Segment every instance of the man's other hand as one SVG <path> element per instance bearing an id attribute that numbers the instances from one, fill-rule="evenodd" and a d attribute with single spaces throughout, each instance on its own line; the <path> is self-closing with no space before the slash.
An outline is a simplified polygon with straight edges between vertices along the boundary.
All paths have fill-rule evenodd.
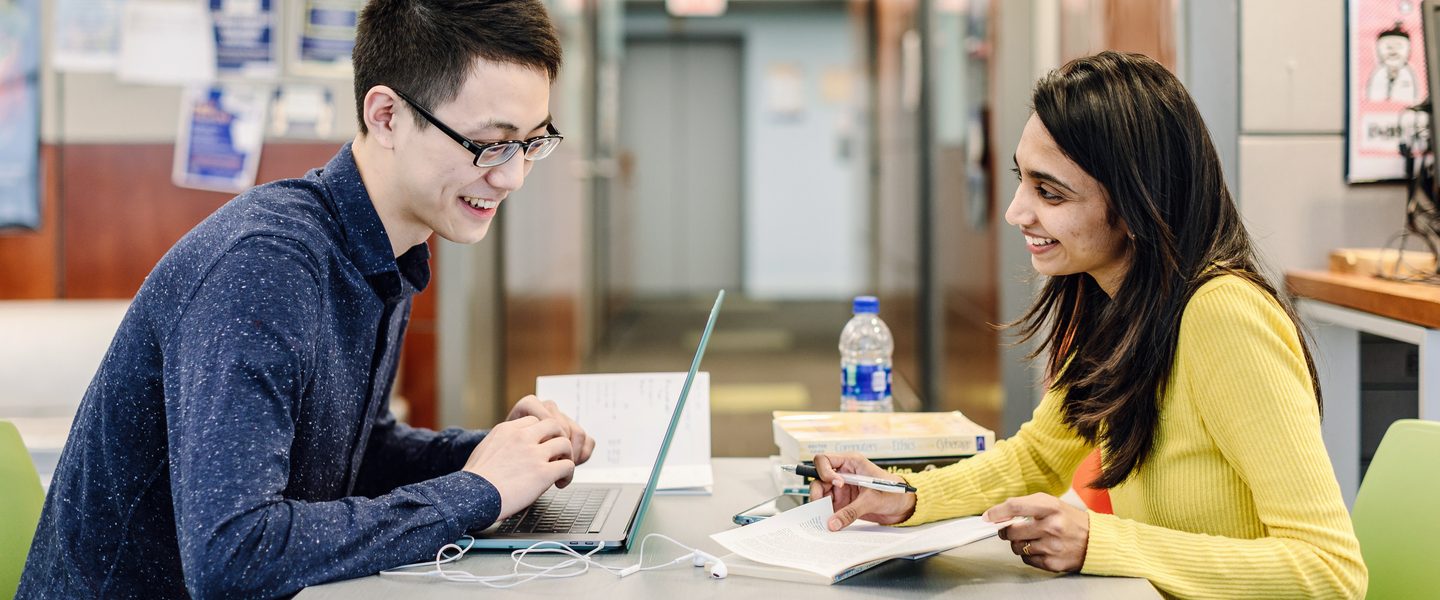
<path id="1" fill-rule="evenodd" d="M 565 429 L 565 436 L 569 438 L 574 452 L 574 460 L 577 465 L 585 463 L 591 457 L 595 444 L 594 440 L 590 438 L 582 427 L 559 409 L 554 401 L 542 401 L 535 396 L 531 395 L 521 399 L 512 410 L 506 420 L 510 421 L 526 416 L 534 416 L 541 419 L 557 419 Z M 558 484 L 562 488 L 569 483 L 569 478 Z"/>
<path id="2" fill-rule="evenodd" d="M 505 519 L 533 503 L 543 492 L 558 482 L 569 482 L 576 464 L 572 458 L 572 446 L 563 423 L 557 419 L 542 419 L 529 414 L 496 425 L 472 452 L 463 470 L 482 476 L 496 488 L 501 497 L 501 511 L 498 519 Z"/>

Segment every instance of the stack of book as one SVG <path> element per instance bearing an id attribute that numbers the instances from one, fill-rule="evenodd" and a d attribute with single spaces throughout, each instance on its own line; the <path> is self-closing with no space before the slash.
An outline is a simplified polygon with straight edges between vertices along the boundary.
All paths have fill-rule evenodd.
<path id="1" fill-rule="evenodd" d="M 943 467 L 993 447 L 995 433 L 978 425 L 959 412 L 879 413 L 774 411 L 773 416 L 773 434 L 780 454 L 772 457 L 774 483 L 781 494 L 807 494 L 808 485 L 803 478 L 780 470 L 780 465 L 810 463 L 815 455 L 858 452 L 880 466 L 896 472 L 911 472 Z"/>

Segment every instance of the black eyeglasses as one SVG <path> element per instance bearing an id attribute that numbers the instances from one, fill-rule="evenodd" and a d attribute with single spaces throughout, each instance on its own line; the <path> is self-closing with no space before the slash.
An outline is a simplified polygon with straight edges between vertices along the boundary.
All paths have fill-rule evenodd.
<path id="1" fill-rule="evenodd" d="M 494 167 L 506 163 L 523 147 L 525 160 L 534 161 L 544 159 L 556 148 L 564 138 L 551 122 L 546 124 L 547 135 L 521 140 L 511 140 L 485 143 L 473 141 L 443 123 L 427 110 L 403 92 L 394 90 L 399 97 L 404 100 L 425 119 L 474 155 L 474 166 L 483 168 Z"/>

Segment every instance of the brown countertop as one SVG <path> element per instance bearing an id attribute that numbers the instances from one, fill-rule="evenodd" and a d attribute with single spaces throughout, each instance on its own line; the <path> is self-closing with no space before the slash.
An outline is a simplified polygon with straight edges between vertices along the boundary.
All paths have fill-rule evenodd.
<path id="1" fill-rule="evenodd" d="M 1334 273 L 1322 271 L 1293 270 L 1286 273 L 1286 286 L 1295 297 L 1308 298 L 1430 328 L 1440 328 L 1440 286 L 1419 283 L 1397 282 L 1366 276 Z"/>

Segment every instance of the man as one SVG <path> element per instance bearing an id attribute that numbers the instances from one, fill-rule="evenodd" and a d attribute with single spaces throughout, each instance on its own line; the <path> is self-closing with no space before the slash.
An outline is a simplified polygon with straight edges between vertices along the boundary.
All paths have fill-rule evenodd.
<path id="1" fill-rule="evenodd" d="M 427 239 L 432 233 L 458 243 L 482 240 L 501 203 L 560 139 L 548 116 L 549 89 L 562 59 L 557 37 L 540 0 L 373 0 L 360 14 L 353 59 L 360 133 L 325 166 L 297 179 L 262 185 L 228 203 L 178 242 L 145 280 L 84 399 L 52 485 L 20 586 L 19 597 L 269 597 L 293 594 L 308 585 L 358 576 L 433 556 L 438 547 L 526 507 L 553 484 L 564 485 L 594 447 L 584 432 L 551 405 L 528 396 L 491 432 L 421 431 L 396 422 L 387 405 L 412 296 L 429 282 Z"/>
<path id="2" fill-rule="evenodd" d="M 1375 54 L 1376 64 L 1367 84 L 1367 99 L 1374 101 L 1399 102 L 1409 105 L 1416 103 L 1419 92 L 1416 88 L 1416 80 L 1415 75 L 1409 64 L 1412 43 L 1409 35 L 1397 21 L 1393 27 L 1378 34 L 1375 44 Z"/>

